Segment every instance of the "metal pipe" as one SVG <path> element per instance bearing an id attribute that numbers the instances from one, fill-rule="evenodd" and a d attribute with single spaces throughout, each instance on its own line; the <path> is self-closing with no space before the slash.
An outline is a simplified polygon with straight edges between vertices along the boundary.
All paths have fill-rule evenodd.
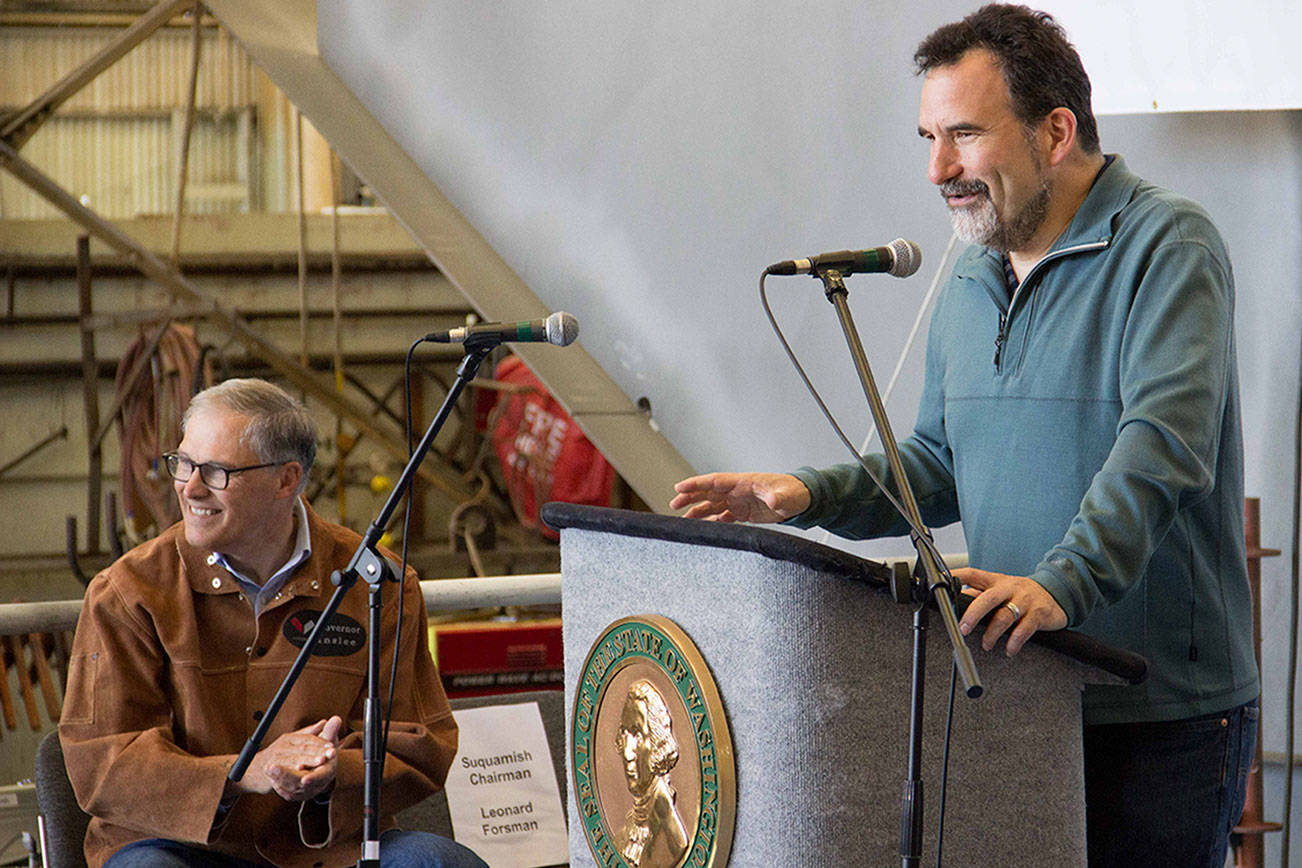
<path id="1" fill-rule="evenodd" d="M 36 632 L 51 633 L 75 628 L 82 604 L 82 600 L 67 600 L 63 601 L 0 604 L 0 635 L 18 635 Z"/>
<path id="2" fill-rule="evenodd" d="M 342 300 L 342 260 L 340 222 L 339 218 L 340 180 L 339 176 L 340 166 L 337 153 L 331 148 L 330 152 L 331 162 L 332 202 L 331 212 L 332 238 L 331 262 L 332 314 L 334 337 L 334 366 L 336 390 L 342 392 L 344 388 L 344 380 Z"/>
<path id="3" fill-rule="evenodd" d="M 155 330 L 146 349 L 137 359 L 114 398 L 109 411 L 101 424 L 99 424 L 91 439 L 91 448 L 97 450 L 118 416 L 123 405 L 145 373 L 151 369 L 151 365 L 162 339 L 171 327 L 171 319 L 164 319 Z"/>
<path id="4" fill-rule="evenodd" d="M 165 307 L 151 307 L 91 316 L 89 325 L 93 328 L 118 328 L 156 322 L 165 316 L 177 319 L 200 318 L 208 313 L 207 308 L 193 307 L 178 303 Z M 428 306 L 402 306 L 354 308 L 349 314 L 354 319 L 405 318 L 419 317 L 430 319 L 435 315 Z M 57 325 L 76 325 L 81 319 L 74 313 L 42 313 L 29 315 L 4 317 L 3 324 L 8 327 L 33 327 Z M 274 321 L 296 318 L 299 311 L 282 308 L 265 308 L 256 310 L 242 309 L 242 315 L 251 322 Z M 435 344 L 430 347 L 431 353 L 445 348 L 450 356 L 455 352 L 458 357 L 462 353 L 457 346 Z M 333 317 L 333 311 L 309 310 L 309 318 Z M 460 319 L 470 312 L 468 308 L 451 312 L 451 316 Z"/>
<path id="5" fill-rule="evenodd" d="M 549 573 L 498 577 L 484 577 L 430 580 L 421 582 L 423 596 L 428 611 L 444 611 L 509 606 L 552 605 L 561 603 L 561 573 Z"/>
<path id="6" fill-rule="evenodd" d="M 298 234 L 297 266 L 300 318 L 300 363 L 306 367 L 308 354 L 308 300 L 307 277 L 307 233 L 305 207 L 303 141 L 302 115 L 295 105 L 292 109 L 293 127 L 293 167 L 295 182 L 296 206 Z"/>
<path id="7" fill-rule="evenodd" d="M 185 198 L 188 175 L 188 164 L 191 138 L 194 121 L 197 84 L 201 53 L 201 22 L 203 7 L 200 3 L 193 11 L 191 64 L 184 118 L 178 156 L 177 198 L 173 226 L 171 257 L 172 268 L 179 270 L 180 253 L 182 229 L 185 210 Z"/>
<path id="8" fill-rule="evenodd" d="M 60 106 L 106 69 L 163 26 L 175 15 L 194 5 L 195 0 L 164 0 L 142 16 L 116 39 L 74 71 L 70 73 L 25 107 L 6 119 L 0 130 L 0 139 L 17 152 L 52 114 Z"/>
<path id="9" fill-rule="evenodd" d="M 84 586 L 88 585 L 91 577 L 85 573 L 80 564 L 78 554 L 77 520 L 75 515 L 66 515 L 65 520 L 65 554 L 68 566 L 80 584 Z"/>
<path id="10" fill-rule="evenodd" d="M 115 560 L 123 555 L 124 550 L 119 529 L 117 498 L 113 491 L 106 492 L 105 501 L 106 528 L 108 535 L 108 542 L 111 557 Z"/>
<path id="11" fill-rule="evenodd" d="M 0 376 L 76 378 L 81 372 L 80 360 L 69 359 L 54 361 L 0 361 Z M 221 359 L 228 370 L 245 372 L 246 376 L 272 376 L 275 372 L 255 355 L 230 352 Z M 358 351 L 345 353 L 347 362 L 354 367 L 402 365 L 404 358 L 403 353 L 391 351 Z M 327 355 L 315 354 L 309 360 L 309 367 L 314 371 L 329 372 L 331 360 Z M 98 362 L 100 377 L 111 380 L 116 376 L 116 363 L 101 358 Z M 461 357 L 447 351 L 433 354 L 435 363 L 451 365 L 457 363 Z M 433 453 L 445 459 L 443 451 L 439 450 Z"/>
<path id="12" fill-rule="evenodd" d="M 431 612 L 452 611 L 511 606 L 555 605 L 561 602 L 561 573 L 548 573 L 491 577 L 424 580 L 420 585 L 427 610 Z M 36 632 L 47 633 L 74 629 L 82 606 L 82 600 L 0 604 L 0 635 L 21 635 Z"/>
<path id="13" fill-rule="evenodd" d="M 345 373 L 343 355 L 341 282 L 342 266 L 340 247 L 339 200 L 340 192 L 338 155 L 330 148 L 332 206 L 331 210 L 332 238 L 331 260 L 332 318 L 334 337 L 333 367 L 336 391 L 342 395 L 345 385 Z M 346 461 L 348 453 L 340 447 L 336 454 L 336 497 L 339 521 L 345 524 L 347 513 Z M 344 437 L 343 419 L 336 416 L 335 443 L 340 444 Z"/>
<path id="14" fill-rule="evenodd" d="M 90 237 L 84 234 L 77 237 L 77 273 L 82 371 L 83 401 L 87 432 L 98 432 L 99 426 L 98 366 L 95 353 L 94 331 L 88 323 L 92 313 L 92 283 L 90 257 Z M 102 435 L 88 441 L 87 516 L 87 553 L 94 555 L 100 553 L 100 507 L 102 484 L 103 459 L 101 445 Z"/>
<path id="15" fill-rule="evenodd" d="M 68 431 L 66 426 L 62 426 L 57 430 L 53 432 L 12 460 L 0 467 L 0 477 L 19 464 L 56 440 L 67 437 Z"/>

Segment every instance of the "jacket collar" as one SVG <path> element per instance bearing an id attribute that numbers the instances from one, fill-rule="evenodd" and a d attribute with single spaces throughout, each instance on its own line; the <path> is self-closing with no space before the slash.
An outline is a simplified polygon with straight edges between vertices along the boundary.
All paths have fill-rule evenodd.
<path id="1" fill-rule="evenodd" d="M 1063 236 L 1054 245 L 1049 253 L 1065 248 L 1102 241 L 1110 243 L 1113 237 L 1115 218 L 1132 199 L 1135 190 L 1141 182 L 1139 178 L 1130 172 L 1121 155 L 1112 155 L 1111 161 L 1096 180 Z"/>
<path id="2" fill-rule="evenodd" d="M 1114 233 L 1114 219 L 1130 201 L 1142 180 L 1129 171 L 1121 155 L 1111 155 L 1112 159 L 1098 177 L 1067 228 L 1046 254 L 1046 259 L 1082 245 L 1110 244 Z M 992 275 L 1002 280 L 1003 257 L 989 248 L 973 244 L 959 259 L 954 271 L 955 277 L 982 279 L 989 279 Z"/>
<path id="3" fill-rule="evenodd" d="M 338 562 L 338 542 L 330 531 L 328 524 L 315 513 L 311 506 L 305 504 L 311 545 L 311 556 L 296 568 L 286 581 L 282 590 L 287 594 L 303 593 L 316 594 L 329 578 L 328 565 Z M 216 594 L 236 593 L 240 590 L 239 581 L 217 561 L 212 551 L 190 545 L 185 539 L 183 523 L 176 523 L 166 533 L 174 535 L 174 541 L 186 582 L 195 593 Z"/>

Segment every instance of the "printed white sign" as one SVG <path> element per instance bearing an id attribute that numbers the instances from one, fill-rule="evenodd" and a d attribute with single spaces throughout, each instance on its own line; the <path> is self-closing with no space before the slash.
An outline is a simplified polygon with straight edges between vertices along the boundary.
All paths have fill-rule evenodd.
<path id="1" fill-rule="evenodd" d="M 552 759 L 537 702 L 456 710 L 454 716 L 460 730 L 459 748 L 446 782 L 446 793 L 455 840 L 473 850 L 493 868 L 538 868 L 569 863 L 568 836 Z"/>

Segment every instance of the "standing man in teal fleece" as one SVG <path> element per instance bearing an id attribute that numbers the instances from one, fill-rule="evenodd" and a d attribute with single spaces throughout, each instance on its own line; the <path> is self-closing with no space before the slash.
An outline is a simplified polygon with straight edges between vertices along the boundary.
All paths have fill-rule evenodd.
<path id="1" fill-rule="evenodd" d="M 923 82 L 918 131 L 929 148 L 928 174 L 949 207 L 956 234 L 971 245 L 961 256 L 932 316 L 924 387 L 914 433 L 900 443 L 904 465 L 928 525 L 963 522 L 972 567 L 954 573 L 974 597 L 959 626 L 966 634 L 989 614 L 981 642 L 988 651 L 1007 633 L 1007 652 L 1014 655 L 1035 632 L 1070 627 L 1148 657 L 1148 682 L 1135 686 L 1089 686 L 1084 699 L 1087 833 L 1091 866 L 1220 868 L 1240 811 L 1255 739 L 1258 693 L 1243 528 L 1243 463 L 1233 325 L 1233 278 L 1225 246 L 1207 214 L 1198 205 L 1139 179 L 1117 155 L 1103 155 L 1090 105 L 1090 82 L 1073 47 L 1051 16 L 1018 6 L 991 5 L 926 37 L 914 57 Z M 671 505 L 690 517 L 823 527 L 853 539 L 906 533 L 905 526 L 857 463 L 790 474 L 714 473 L 681 481 Z M 879 455 L 868 458 L 879 478 L 894 486 L 885 460 Z"/>

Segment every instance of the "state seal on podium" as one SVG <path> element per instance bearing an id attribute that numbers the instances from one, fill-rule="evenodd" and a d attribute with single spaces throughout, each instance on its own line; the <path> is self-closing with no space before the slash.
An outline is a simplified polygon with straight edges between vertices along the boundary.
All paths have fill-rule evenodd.
<path id="1" fill-rule="evenodd" d="M 685 632 L 672 621 L 659 615 L 636 615 L 612 622 L 592 645 L 579 676 L 571 719 L 570 762 L 579 814 L 588 844 L 598 864 L 612 868 L 723 868 L 727 863 L 736 818 L 736 774 L 732 744 L 722 701 L 706 662 Z"/>

